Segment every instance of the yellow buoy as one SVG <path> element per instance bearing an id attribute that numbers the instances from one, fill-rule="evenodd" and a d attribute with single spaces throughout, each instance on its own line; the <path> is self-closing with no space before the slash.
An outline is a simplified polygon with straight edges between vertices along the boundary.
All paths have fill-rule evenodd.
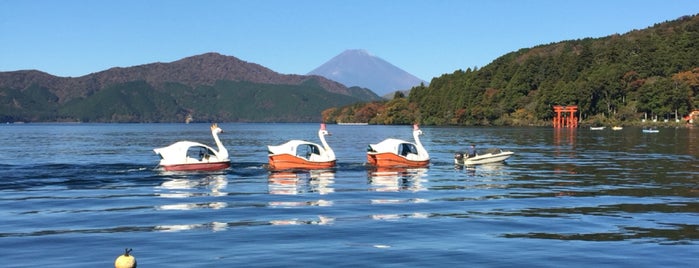
<path id="1" fill-rule="evenodd" d="M 129 255 L 132 250 L 133 249 L 126 248 L 124 254 L 117 257 L 114 264 L 115 268 L 135 268 L 137 267 L 137 263 L 135 258 L 133 255 Z"/>

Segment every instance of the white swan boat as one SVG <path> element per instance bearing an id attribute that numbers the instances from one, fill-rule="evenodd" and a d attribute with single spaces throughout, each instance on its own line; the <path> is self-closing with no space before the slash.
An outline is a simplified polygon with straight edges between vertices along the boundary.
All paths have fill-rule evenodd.
<path id="1" fill-rule="evenodd" d="M 190 141 L 179 141 L 166 147 L 157 148 L 153 151 L 161 157 L 159 166 L 167 171 L 211 171 L 225 169 L 231 166 L 228 152 L 219 139 L 218 134 L 223 132 L 221 128 L 216 124 L 211 124 L 211 132 L 218 149 L 218 151 L 204 144 Z"/>
<path id="2" fill-rule="evenodd" d="M 302 140 L 291 140 L 283 144 L 275 146 L 268 146 L 269 167 L 273 170 L 306 169 L 326 169 L 334 167 L 336 162 L 336 158 L 334 152 L 325 140 L 325 136 L 330 134 L 327 130 L 325 124 L 321 124 L 318 135 L 322 145 Z"/>
<path id="3" fill-rule="evenodd" d="M 377 167 L 424 167 L 429 166 L 430 156 L 421 143 L 419 137 L 422 133 L 417 124 L 413 125 L 413 135 L 415 143 L 393 138 L 386 139 L 377 144 L 369 144 L 367 151 L 367 161 L 369 165 Z"/>
<path id="4" fill-rule="evenodd" d="M 485 164 L 502 162 L 506 160 L 514 154 L 514 152 L 508 151 L 504 151 L 500 149 L 496 148 L 492 148 L 484 151 L 483 153 L 476 154 L 476 156 L 468 157 L 468 154 L 456 153 L 454 158 L 455 164 L 463 166 Z"/>

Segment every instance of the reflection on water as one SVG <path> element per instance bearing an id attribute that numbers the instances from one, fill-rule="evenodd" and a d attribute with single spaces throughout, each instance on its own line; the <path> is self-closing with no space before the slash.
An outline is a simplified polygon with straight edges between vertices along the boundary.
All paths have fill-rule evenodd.
<path id="1" fill-rule="evenodd" d="M 273 195 L 294 195 L 316 193 L 320 195 L 326 195 L 335 191 L 332 187 L 334 180 L 335 170 L 301 170 L 297 171 L 292 171 L 270 172 L 268 178 L 268 192 Z M 316 200 L 304 200 L 300 201 L 292 200 L 287 200 L 281 201 L 277 200 L 268 202 L 269 206 L 280 207 L 320 206 L 332 206 L 333 202 L 321 199 Z"/>
<path id="2" fill-rule="evenodd" d="M 379 192 L 413 192 L 428 191 L 424 185 L 428 182 L 422 178 L 427 176 L 428 168 L 370 168 L 368 171 L 368 179 L 370 183 L 370 191 Z M 403 197 L 389 198 L 391 195 L 380 198 L 372 198 L 369 202 L 373 205 L 394 205 L 407 204 L 426 203 L 430 201 L 423 198 L 405 198 Z M 429 213 L 415 212 L 410 213 L 377 213 L 370 215 L 373 220 L 397 220 L 407 218 L 428 218 Z"/>
<path id="3" fill-rule="evenodd" d="M 575 147 L 576 139 L 576 133 L 577 129 L 573 128 L 556 128 L 552 130 L 554 131 L 553 144 L 555 147 L 564 146 L 568 146 Z"/>
<path id="4" fill-rule="evenodd" d="M 270 224 L 275 225 L 301 225 L 305 224 L 324 225 L 328 225 L 333 224 L 335 219 L 333 218 L 319 215 L 316 219 L 304 220 L 296 219 L 278 220 L 274 220 L 270 221 Z"/>
<path id="5" fill-rule="evenodd" d="M 428 168 L 370 168 L 368 171 L 368 178 L 371 185 L 371 190 L 381 192 L 385 191 L 389 192 L 406 191 L 418 192 L 427 190 L 424 186 L 423 176 L 425 178 Z"/>
<path id="6" fill-rule="evenodd" d="M 317 193 L 323 195 L 334 192 L 332 186 L 334 182 L 335 170 L 308 170 L 306 171 L 288 171 L 270 172 L 268 177 L 268 188 L 270 194 L 275 194 L 292 195 L 304 193 Z"/>
<path id="7" fill-rule="evenodd" d="M 155 207 L 160 210 L 182 210 L 203 209 L 209 208 L 212 209 L 220 209 L 225 207 L 228 205 L 224 202 L 210 202 L 206 203 L 182 203 L 163 205 Z"/>
<path id="8" fill-rule="evenodd" d="M 161 197 L 168 198 L 184 198 L 200 196 L 224 196 L 228 193 L 224 191 L 229 183 L 224 175 L 208 175 L 200 179 L 184 177 L 182 178 L 170 178 L 156 187 L 156 194 Z M 160 210 L 181 210 L 204 209 L 220 209 L 226 207 L 226 202 L 215 202 L 193 203 L 181 203 L 161 205 L 155 207 Z"/>
<path id="9" fill-rule="evenodd" d="M 268 174 L 268 192 L 272 195 L 309 195 L 313 194 L 326 195 L 334 192 L 333 186 L 335 175 L 335 170 L 298 170 L 294 171 L 273 171 Z M 306 207 L 310 206 L 325 207 L 329 207 L 333 205 L 333 201 L 321 199 L 315 200 L 276 200 L 267 202 L 269 207 L 278 208 Z M 334 218 L 321 215 L 316 215 L 318 216 L 307 219 L 292 218 L 288 219 L 280 219 L 270 220 L 269 223 L 273 225 L 302 225 L 306 224 L 319 225 L 326 225 L 334 223 Z"/>
<path id="10" fill-rule="evenodd" d="M 406 218 L 421 219 L 425 219 L 429 218 L 429 213 L 423 213 L 415 212 L 417 213 L 399 214 L 376 214 L 372 215 L 372 219 L 377 220 L 397 220 Z"/>
<path id="11" fill-rule="evenodd" d="M 180 178 L 170 178 L 155 189 L 165 191 L 157 193 L 160 197 L 175 198 L 179 198 L 204 195 L 211 196 L 225 196 L 227 193 L 223 191 L 227 187 L 228 183 L 225 175 L 209 175 L 199 179 L 186 177 Z"/>
<path id="12" fill-rule="evenodd" d="M 477 165 L 470 166 L 454 165 L 455 170 L 461 170 L 465 173 L 472 177 L 487 177 L 508 176 L 509 172 L 506 167 L 508 163 L 504 162 L 499 162 L 497 163 L 492 163 Z"/>
<path id="13" fill-rule="evenodd" d="M 191 224 L 169 225 L 161 225 L 154 227 L 155 231 L 162 232 L 177 232 L 190 230 L 197 229 L 209 229 L 215 232 L 222 231 L 228 229 L 228 224 L 219 222 L 213 222 L 209 224 Z"/>

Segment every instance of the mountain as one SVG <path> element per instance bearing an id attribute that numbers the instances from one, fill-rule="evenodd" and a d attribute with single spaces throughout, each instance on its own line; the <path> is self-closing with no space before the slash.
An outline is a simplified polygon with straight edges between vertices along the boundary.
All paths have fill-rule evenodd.
<path id="1" fill-rule="evenodd" d="M 404 91 L 421 84 L 427 84 L 426 82 L 410 74 L 403 70 L 380 58 L 372 55 L 365 50 L 354 49 L 345 51 L 308 73 L 310 75 L 318 75 L 341 83 L 348 86 L 356 86 L 370 89 L 380 96 L 389 95 L 396 91 Z"/>
<path id="2" fill-rule="evenodd" d="M 432 79 L 429 86 L 412 87 L 408 98 L 399 98 L 383 103 L 374 102 L 363 105 L 352 105 L 323 111 L 325 121 L 362 122 L 381 124 L 409 124 L 417 122 L 424 125 L 550 125 L 555 114 L 552 105 L 577 106 L 581 125 L 648 125 L 641 119 L 650 118 L 668 119 L 667 126 L 677 127 L 689 122 L 694 111 L 699 109 L 699 40 L 699 15 L 692 15 L 656 24 L 649 28 L 604 37 L 568 40 L 521 49 L 501 56 L 482 68 L 461 70 Z M 699 120 L 694 118 L 695 126 Z"/>
<path id="3" fill-rule="evenodd" d="M 200 121 L 236 121 L 281 122 L 319 121 L 322 110 L 333 106 L 380 99 L 377 95 L 368 90 L 355 87 L 350 88 L 320 76 L 283 75 L 257 64 L 245 62 L 237 58 L 216 53 L 207 53 L 168 63 L 154 63 L 124 68 L 118 67 L 76 78 L 55 76 L 35 70 L 0 72 L 0 121 L 86 121 L 109 122 L 171 122 L 182 121 L 189 115 Z"/>

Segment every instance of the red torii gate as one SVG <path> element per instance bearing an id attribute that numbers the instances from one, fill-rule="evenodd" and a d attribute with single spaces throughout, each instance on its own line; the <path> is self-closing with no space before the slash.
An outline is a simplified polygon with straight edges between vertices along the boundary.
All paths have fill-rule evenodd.
<path id="1" fill-rule="evenodd" d="M 578 126 L 578 121 L 575 115 L 577 111 L 578 107 L 576 106 L 563 106 L 557 105 L 553 107 L 554 111 L 556 115 L 553 119 L 553 128 L 569 127 L 574 128 Z M 570 113 L 567 117 L 565 113 Z"/>

